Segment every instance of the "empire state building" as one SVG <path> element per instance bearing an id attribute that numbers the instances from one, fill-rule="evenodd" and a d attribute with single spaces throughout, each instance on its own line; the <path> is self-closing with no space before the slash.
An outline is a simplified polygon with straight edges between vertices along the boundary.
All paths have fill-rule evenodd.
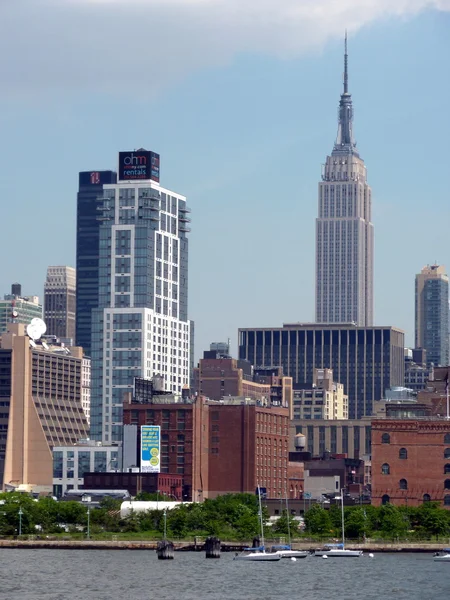
<path id="1" fill-rule="evenodd" d="M 371 221 L 371 190 L 367 182 L 366 167 L 357 150 L 353 135 L 353 112 L 351 95 L 348 90 L 348 58 L 346 37 L 345 42 L 344 69 L 344 88 L 339 105 L 339 121 L 337 138 L 330 156 L 327 156 L 319 186 L 318 217 L 316 221 L 316 323 L 353 323 L 359 326 L 370 326 L 373 322 L 373 225 Z"/>

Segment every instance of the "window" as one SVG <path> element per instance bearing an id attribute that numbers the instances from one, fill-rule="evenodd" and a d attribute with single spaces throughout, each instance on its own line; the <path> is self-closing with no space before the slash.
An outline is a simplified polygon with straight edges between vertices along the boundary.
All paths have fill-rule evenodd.
<path id="1" fill-rule="evenodd" d="M 385 463 L 384 463 L 381 468 L 381 471 L 383 475 L 387 475 L 390 474 L 390 468 L 389 464 Z"/>
<path id="2" fill-rule="evenodd" d="M 429 494 L 424 494 L 423 497 L 423 503 L 426 503 L 431 501 L 431 498 Z"/>
<path id="3" fill-rule="evenodd" d="M 381 438 L 381 443 L 386 444 L 390 444 L 390 435 L 388 433 L 384 433 Z"/>
<path id="4" fill-rule="evenodd" d="M 389 503 L 390 502 L 390 498 L 389 495 L 386 494 L 382 496 L 382 505 L 385 505 Z"/>
<path id="5" fill-rule="evenodd" d="M 450 464 L 447 463 L 444 468 L 444 474 L 450 474 Z"/>
<path id="6" fill-rule="evenodd" d="M 449 459 L 450 457 L 450 448 L 446 448 L 444 452 L 444 457 L 445 459 Z"/>
<path id="7" fill-rule="evenodd" d="M 444 483 L 444 489 L 446 490 L 450 490 L 450 479 L 446 479 Z"/>
<path id="8" fill-rule="evenodd" d="M 444 505 L 446 506 L 450 506 L 450 494 L 449 496 L 448 494 L 444 496 Z"/>
<path id="9" fill-rule="evenodd" d="M 450 444 L 450 433 L 446 433 L 448 434 L 445 434 L 444 439 L 444 443 L 446 444 Z"/>
<path id="10" fill-rule="evenodd" d="M 399 459 L 407 459 L 408 455 L 407 450 L 406 448 L 401 448 L 399 451 Z"/>
<path id="11" fill-rule="evenodd" d="M 407 490 L 408 488 L 407 480 L 405 479 L 401 479 L 399 482 L 399 488 L 402 490 Z"/>

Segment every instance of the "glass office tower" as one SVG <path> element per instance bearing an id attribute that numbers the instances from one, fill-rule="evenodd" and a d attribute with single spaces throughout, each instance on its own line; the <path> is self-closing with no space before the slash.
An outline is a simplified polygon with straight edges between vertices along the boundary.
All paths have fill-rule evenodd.
<path id="1" fill-rule="evenodd" d="M 104 184 L 111 184 L 117 182 L 117 174 L 112 171 L 89 171 L 79 173 L 79 189 L 77 197 L 76 265 L 76 324 L 75 331 L 76 345 L 83 347 L 86 355 L 91 356 L 91 314 L 93 309 L 98 307 L 99 274 L 98 270 L 99 252 L 99 230 L 100 222 L 97 218 L 99 214 L 97 200 L 102 194 Z"/>
<path id="2" fill-rule="evenodd" d="M 119 153 L 119 183 L 104 186 L 103 198 L 99 205 L 100 232 L 99 243 L 99 307 L 93 311 L 92 358 L 91 438 L 110 443 L 120 442 L 122 438 L 122 410 L 124 393 L 133 391 L 135 377 L 151 378 L 155 374 L 163 375 L 166 389 L 178 394 L 189 383 L 190 327 L 187 312 L 189 211 L 185 197 L 160 186 L 153 170 L 128 168 L 129 163 L 154 165 L 154 153 L 141 150 L 134 153 Z"/>

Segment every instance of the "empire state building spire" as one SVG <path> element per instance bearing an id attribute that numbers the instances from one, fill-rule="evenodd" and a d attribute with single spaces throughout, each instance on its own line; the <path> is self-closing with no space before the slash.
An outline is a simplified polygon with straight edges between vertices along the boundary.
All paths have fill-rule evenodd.
<path id="1" fill-rule="evenodd" d="M 364 328 L 373 324 L 373 225 L 371 221 L 371 190 L 367 182 L 367 172 L 364 162 L 357 152 L 352 130 L 353 118 L 352 100 L 348 84 L 347 34 L 345 40 L 344 65 L 344 88 L 340 98 L 338 118 L 338 133 L 332 152 L 327 158 L 322 170 L 322 180 L 319 184 L 318 215 L 316 222 L 316 323 L 351 323 Z"/>
<path id="2" fill-rule="evenodd" d="M 356 143 L 354 142 L 352 129 L 353 115 L 353 111 L 351 95 L 348 91 L 348 64 L 347 41 L 347 32 L 345 38 L 344 65 L 344 88 L 339 105 L 339 121 L 338 132 L 334 150 L 355 153 L 356 151 Z"/>

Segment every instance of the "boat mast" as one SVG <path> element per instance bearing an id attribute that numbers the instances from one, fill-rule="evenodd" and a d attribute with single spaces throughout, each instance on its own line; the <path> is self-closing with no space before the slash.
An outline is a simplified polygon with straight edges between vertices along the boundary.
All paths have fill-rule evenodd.
<path id="1" fill-rule="evenodd" d="M 265 546 L 264 539 L 263 520 L 262 513 L 261 494 L 260 486 L 258 483 L 258 488 L 259 508 L 260 524 L 262 545 L 263 551 Z"/>
<path id="2" fill-rule="evenodd" d="M 342 528 L 342 538 L 343 548 L 345 548 L 345 540 L 344 521 L 344 500 L 343 502 L 344 495 L 343 488 L 341 491 L 341 508 Z"/>
<path id="3" fill-rule="evenodd" d="M 286 482 L 285 489 L 285 495 L 286 505 L 287 519 L 288 539 L 289 546 L 291 545 L 291 541 L 290 524 L 290 518 L 288 504 L 287 485 L 287 483 Z"/>

